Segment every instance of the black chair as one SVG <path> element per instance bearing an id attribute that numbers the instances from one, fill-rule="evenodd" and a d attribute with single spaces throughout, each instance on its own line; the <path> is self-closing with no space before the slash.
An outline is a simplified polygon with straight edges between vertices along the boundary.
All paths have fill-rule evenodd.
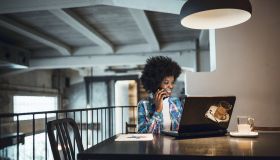
<path id="1" fill-rule="evenodd" d="M 47 122 L 47 130 L 50 143 L 53 154 L 54 160 L 75 160 L 75 144 L 77 145 L 78 151 L 79 152 L 85 151 L 84 150 L 80 134 L 76 123 L 73 119 L 69 118 L 65 118 L 63 119 L 59 119 Z M 58 148 L 59 144 L 61 147 L 61 151 L 62 149 L 61 157 Z M 71 133 L 75 134 L 72 137 Z"/>
<path id="2" fill-rule="evenodd" d="M 126 122 L 126 134 L 131 133 L 136 133 L 136 124 L 130 124 Z M 131 131 L 132 130 L 134 131 Z"/>

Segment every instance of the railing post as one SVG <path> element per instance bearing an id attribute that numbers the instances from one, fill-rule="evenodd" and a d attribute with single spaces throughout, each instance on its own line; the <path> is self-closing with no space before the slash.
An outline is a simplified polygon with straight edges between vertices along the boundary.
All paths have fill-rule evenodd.
<path id="1" fill-rule="evenodd" d="M 109 127 L 109 137 L 111 137 L 113 133 L 112 131 L 112 127 L 111 126 L 113 125 L 110 125 L 114 122 L 112 121 L 113 119 L 113 115 L 111 111 L 111 107 L 110 106 L 108 113 L 108 117 L 109 125 L 108 123 Z"/>
<path id="2" fill-rule="evenodd" d="M 92 115 L 91 119 L 92 121 L 91 125 L 92 123 L 92 147 L 94 144 L 94 128 L 93 115 L 93 110 L 94 112 L 93 108 L 91 111 Z"/>
<path id="3" fill-rule="evenodd" d="M 75 122 L 76 122 L 75 110 L 73 113 L 73 118 Z M 74 144 L 74 152 L 75 154 L 76 145 L 75 144 L 75 140 L 73 144 Z M 73 135 L 73 140 L 75 137 L 73 133 Z"/>
<path id="4" fill-rule="evenodd" d="M 123 105 L 122 108 L 122 133 L 124 133 L 123 130 Z"/>
<path id="5" fill-rule="evenodd" d="M 107 130 L 106 132 L 107 128 L 106 126 L 108 125 L 106 125 L 107 121 L 106 117 L 107 118 L 106 116 L 107 114 L 107 109 L 109 108 L 106 108 L 105 111 L 105 138 L 106 140 L 106 136 Z"/>
<path id="6" fill-rule="evenodd" d="M 99 125 L 98 114 L 98 108 L 97 111 L 97 144 L 99 141 L 98 142 L 99 138 L 98 140 L 99 137 L 99 132 L 98 134 L 99 129 Z"/>
<path id="7" fill-rule="evenodd" d="M 87 136 L 86 141 L 87 147 L 85 148 L 88 148 L 88 110 L 86 110 L 86 138 Z"/>
<path id="8" fill-rule="evenodd" d="M 47 160 L 47 150 L 48 152 L 47 147 L 47 113 L 45 113 L 45 160 Z"/>
<path id="9" fill-rule="evenodd" d="M 18 144 L 19 140 L 19 116 L 17 113 L 17 160 L 19 160 L 19 142 Z"/>
<path id="10" fill-rule="evenodd" d="M 33 114 L 33 127 L 32 125 L 33 134 L 32 132 L 33 138 L 33 160 L 35 159 L 35 114 Z"/>
<path id="11" fill-rule="evenodd" d="M 101 128 L 101 141 L 103 141 L 103 128 L 104 128 L 102 124 L 103 124 L 103 109 L 101 109 L 101 126 L 100 124 Z"/>
<path id="12" fill-rule="evenodd" d="M 81 134 L 81 140 L 83 143 L 82 138 L 83 140 L 82 135 L 83 135 L 82 132 L 83 128 L 82 123 L 82 111 L 80 111 L 80 120 Z"/>

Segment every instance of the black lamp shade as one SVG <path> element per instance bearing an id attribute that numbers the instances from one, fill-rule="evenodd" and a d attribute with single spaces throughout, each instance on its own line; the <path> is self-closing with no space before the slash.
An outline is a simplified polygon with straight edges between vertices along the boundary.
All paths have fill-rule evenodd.
<path id="1" fill-rule="evenodd" d="M 228 27 L 236 25 L 244 22 L 250 19 L 252 12 L 252 8 L 251 4 L 249 0 L 188 0 L 183 6 L 180 13 L 181 19 L 181 24 L 186 27 L 196 29 L 215 29 Z"/>

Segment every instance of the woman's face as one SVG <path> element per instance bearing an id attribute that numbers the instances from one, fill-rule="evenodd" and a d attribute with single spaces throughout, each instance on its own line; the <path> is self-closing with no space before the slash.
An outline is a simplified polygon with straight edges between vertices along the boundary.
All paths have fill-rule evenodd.
<path id="1" fill-rule="evenodd" d="M 172 90 L 174 87 L 174 82 L 175 84 L 174 80 L 174 76 L 168 76 L 164 78 L 160 85 L 161 90 L 162 89 L 165 89 L 166 93 L 168 97 L 171 96 Z"/>

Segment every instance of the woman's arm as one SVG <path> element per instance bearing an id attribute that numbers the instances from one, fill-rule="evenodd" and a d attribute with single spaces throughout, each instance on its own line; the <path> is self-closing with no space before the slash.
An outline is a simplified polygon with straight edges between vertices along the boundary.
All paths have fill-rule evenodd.
<path id="1" fill-rule="evenodd" d="M 146 108 L 147 110 L 147 105 L 152 105 L 148 103 L 143 101 L 140 101 L 138 104 L 138 133 L 160 133 L 161 123 L 161 114 L 163 113 L 159 113 L 155 111 L 151 117 L 147 117 L 146 115 L 148 114 Z"/>
<path id="2" fill-rule="evenodd" d="M 183 109 L 183 107 L 181 101 L 178 99 L 180 98 L 174 97 L 173 96 L 170 102 L 171 112 L 172 129 L 173 130 L 178 130 L 179 128 L 179 124 L 180 122 Z"/>

